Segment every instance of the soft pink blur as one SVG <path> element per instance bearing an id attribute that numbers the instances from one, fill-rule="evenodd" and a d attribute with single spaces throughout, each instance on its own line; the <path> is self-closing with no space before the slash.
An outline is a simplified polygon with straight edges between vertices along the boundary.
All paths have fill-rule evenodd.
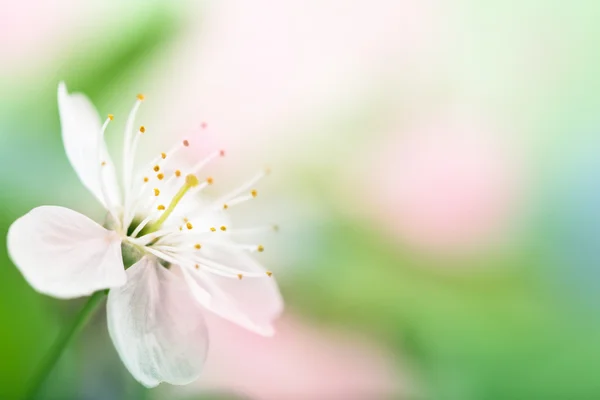
<path id="1" fill-rule="evenodd" d="M 272 338 L 266 338 L 256 335 L 212 315 L 207 315 L 211 340 L 209 354 L 205 369 L 199 381 L 191 387 L 177 389 L 184 391 L 221 391 L 246 395 L 253 399 L 272 400 L 302 399 L 307 400 L 355 400 L 395 398 L 398 394 L 407 392 L 405 380 L 397 366 L 391 352 L 375 345 L 356 335 L 352 335 L 345 331 L 307 325 L 288 314 L 277 322 L 277 334 Z"/>
<path id="2" fill-rule="evenodd" d="M 2 61 L 1 69 L 7 69 L 19 65 L 21 68 L 49 56 L 52 52 L 57 50 L 58 41 L 68 32 L 72 29 L 77 17 L 82 11 L 83 3 L 71 0 L 62 1 L 60 6 L 51 1 L 12 1 L 8 4 L 3 4 L 0 14 L 0 48 L 2 52 Z"/>
<path id="3" fill-rule="evenodd" d="M 491 122 L 474 118 L 473 114 L 457 112 L 445 112 L 428 115 L 407 129 L 398 128 L 372 150 L 371 159 L 373 169 L 368 169 L 368 207 L 384 226 L 408 244 L 424 250 L 431 250 L 445 254 L 479 251 L 502 240 L 503 234 L 515 221 L 519 197 L 523 192 L 521 181 L 523 166 L 509 138 L 511 132 L 505 132 Z"/>
<path id="4" fill-rule="evenodd" d="M 232 155 L 267 157 L 272 161 L 284 159 L 315 161 L 314 148 L 326 146 L 331 139 L 322 136 L 317 121 L 329 114 L 335 115 L 345 103 L 365 101 L 363 93 L 379 86 L 387 74 L 397 74 L 396 69 L 405 67 L 416 59 L 415 54 L 426 54 L 434 46 L 438 23 L 436 0 L 415 1 L 349 2 L 341 0 L 275 2 L 261 0 L 250 2 L 215 2 L 188 15 L 194 23 L 184 39 L 166 60 L 164 80 L 156 89 L 164 98 L 162 130 L 195 126 L 203 119 L 208 120 L 217 133 L 228 138 Z M 344 132 L 330 132 L 329 136 L 342 136 Z"/>

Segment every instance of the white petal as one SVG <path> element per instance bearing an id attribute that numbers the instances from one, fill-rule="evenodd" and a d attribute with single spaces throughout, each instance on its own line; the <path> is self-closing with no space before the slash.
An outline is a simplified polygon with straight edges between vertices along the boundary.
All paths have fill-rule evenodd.
<path id="1" fill-rule="evenodd" d="M 240 279 L 227 278 L 203 271 L 201 266 L 199 270 L 186 270 L 184 275 L 198 301 L 204 306 L 218 315 L 248 329 L 265 336 L 272 336 L 274 332 L 272 322 L 283 312 L 283 301 L 275 279 L 267 276 L 265 269 L 250 256 L 243 252 L 232 252 L 228 253 L 211 254 L 211 259 L 224 265 L 244 271 L 264 273 L 264 277 L 248 277 Z M 209 297 L 204 294 L 209 293 Z"/>
<path id="2" fill-rule="evenodd" d="M 34 209 L 14 222 L 9 229 L 7 237 L 7 245 L 10 256 L 30 284 L 39 292 L 61 298 L 71 298 L 89 295 L 97 290 L 122 286 L 126 280 L 121 251 L 121 240 L 117 234 L 104 228 L 87 217 L 67 208 L 51 206 L 43 206 Z"/>
<path id="3" fill-rule="evenodd" d="M 69 94 L 65 84 L 61 82 L 58 88 L 58 100 L 63 142 L 68 159 L 82 182 L 107 209 L 107 205 L 102 193 L 100 177 L 101 167 L 106 189 L 106 195 L 113 206 L 120 205 L 120 193 L 113 163 L 107 151 L 104 139 L 100 138 L 101 132 L 101 120 L 93 105 L 85 95 L 79 93 Z M 103 161 L 106 165 L 100 166 Z"/>
<path id="4" fill-rule="evenodd" d="M 190 383 L 198 378 L 205 361 L 208 343 L 207 330 L 198 304 L 191 295 L 187 286 L 181 278 L 159 264 L 155 258 L 146 256 L 127 270 L 128 280 L 126 286 L 110 291 L 107 306 L 109 332 L 115 346 L 123 362 L 134 377 L 146 387 L 153 387 L 164 381 L 173 384 L 181 385 Z"/>

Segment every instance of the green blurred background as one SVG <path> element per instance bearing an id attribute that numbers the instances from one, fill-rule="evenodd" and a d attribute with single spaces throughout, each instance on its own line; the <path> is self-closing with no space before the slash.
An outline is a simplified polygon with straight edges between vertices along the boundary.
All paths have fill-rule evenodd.
<path id="1" fill-rule="evenodd" d="M 156 135 L 145 151 L 153 152 L 206 121 L 210 127 L 207 142 L 226 146 L 230 169 L 214 172 L 234 181 L 268 162 L 274 171 L 254 209 L 250 207 L 241 219 L 278 222 L 282 228 L 261 260 L 278 275 L 287 307 L 277 336 L 268 341 L 209 316 L 215 340 L 204 375 L 196 385 L 145 390 L 132 379 L 121 363 L 109 339 L 102 309 L 72 344 L 42 390 L 41 399 L 262 399 L 297 400 L 475 399 L 600 399 L 600 120 L 599 70 L 600 8 L 597 2 L 428 0 L 243 2 L 84 2 L 4 1 L 0 15 L 0 226 L 4 235 L 14 220 L 39 204 L 57 204 L 103 219 L 100 207 L 78 181 L 63 152 L 56 100 L 56 84 L 64 79 L 72 90 L 87 93 L 102 114 L 112 112 L 123 120 L 137 92 L 148 96 L 140 118 Z M 75 316 L 83 301 L 60 301 L 35 293 L 10 261 L 3 241 L 0 247 L 0 399 L 21 399 L 33 370 L 60 331 Z M 113 150 L 119 151 L 119 134 L 108 137 Z"/>

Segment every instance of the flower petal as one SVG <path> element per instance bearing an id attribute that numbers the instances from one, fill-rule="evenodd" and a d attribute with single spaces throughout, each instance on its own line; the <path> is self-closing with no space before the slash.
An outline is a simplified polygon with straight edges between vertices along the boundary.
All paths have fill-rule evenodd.
<path id="1" fill-rule="evenodd" d="M 196 297 L 197 301 L 214 313 L 243 327 L 265 336 L 272 336 L 274 332 L 272 322 L 283 312 L 283 301 L 275 279 L 268 276 L 265 269 L 248 254 L 241 252 L 221 252 L 211 255 L 211 259 L 227 266 L 249 272 L 264 272 L 264 277 L 250 277 L 239 279 L 234 279 L 216 275 L 203 271 L 201 266 L 199 270 L 186 270 L 182 268 L 186 279 Z"/>
<path id="2" fill-rule="evenodd" d="M 87 217 L 67 208 L 52 206 L 43 206 L 34 209 L 14 222 L 9 229 L 7 237 L 7 245 L 10 256 L 29 284 L 39 292 L 60 298 L 71 298 L 89 295 L 97 290 L 122 286 L 126 279 L 121 253 L 121 240 L 116 233 L 106 229 Z"/>
<path id="3" fill-rule="evenodd" d="M 159 264 L 155 258 L 147 255 L 127 270 L 128 280 L 126 286 L 110 291 L 107 306 L 109 332 L 115 346 L 124 364 L 135 378 L 146 387 L 153 387 L 164 381 L 172 384 L 183 385 L 198 379 L 206 357 L 208 344 L 208 336 L 201 309 L 191 295 L 187 286 L 181 278 Z"/>
<path id="4" fill-rule="evenodd" d="M 60 82 L 58 89 L 58 100 L 63 142 L 68 159 L 82 182 L 101 203 L 104 207 L 108 208 L 102 192 L 100 177 L 101 171 L 106 188 L 106 195 L 111 205 L 120 205 L 120 192 L 113 163 L 107 151 L 104 139 L 100 137 L 101 133 L 101 122 L 97 111 L 87 97 L 80 93 L 68 94 L 65 82 Z M 104 162 L 104 166 L 100 165 Z"/>

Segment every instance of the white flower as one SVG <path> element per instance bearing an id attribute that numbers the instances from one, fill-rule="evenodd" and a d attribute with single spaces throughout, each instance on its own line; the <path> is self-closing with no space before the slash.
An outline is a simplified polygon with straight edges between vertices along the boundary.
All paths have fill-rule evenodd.
<path id="1" fill-rule="evenodd" d="M 11 225 L 7 239 L 10 256 L 30 284 L 39 292 L 59 298 L 72 298 L 89 295 L 98 290 L 109 289 L 107 312 L 109 333 L 122 360 L 134 377 L 145 386 L 154 387 L 163 381 L 175 384 L 186 384 L 198 378 L 206 356 L 208 339 L 201 306 L 258 334 L 273 335 L 272 321 L 282 312 L 283 304 L 276 284 L 268 271 L 250 257 L 249 253 L 263 250 L 263 246 L 236 244 L 231 237 L 237 233 L 250 233 L 274 227 L 231 230 L 226 209 L 257 196 L 252 186 L 267 173 L 262 172 L 230 194 L 211 204 L 199 197 L 199 192 L 212 182 L 212 178 L 199 179 L 199 172 L 211 160 L 224 153 L 216 151 L 189 169 L 179 162 L 176 153 L 188 150 L 189 140 L 183 140 L 134 174 L 134 160 L 138 143 L 146 128 L 134 129 L 135 116 L 144 96 L 139 96 L 128 118 L 124 135 L 122 196 L 112 160 L 106 149 L 104 133 L 113 116 L 109 115 L 103 125 L 92 103 L 83 94 L 70 94 L 63 82 L 57 89 L 63 140 L 68 158 L 82 182 L 108 211 L 107 228 L 70 209 L 54 206 L 36 207 Z M 137 254 L 135 263 L 126 270 L 123 259 Z"/>

